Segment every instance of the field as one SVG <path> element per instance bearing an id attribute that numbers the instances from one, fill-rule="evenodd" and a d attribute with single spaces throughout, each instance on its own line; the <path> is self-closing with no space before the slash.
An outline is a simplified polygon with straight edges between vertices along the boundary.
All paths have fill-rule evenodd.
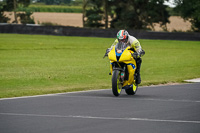
<path id="1" fill-rule="evenodd" d="M 25 11 L 40 12 L 57 12 L 61 13 L 59 12 L 66 13 L 82 13 L 82 6 L 74 6 L 58 5 L 41 5 L 35 4 L 37 5 L 31 4 L 28 8 L 24 7 L 19 7 L 18 6 L 17 11 Z"/>
<path id="2" fill-rule="evenodd" d="M 39 12 L 34 12 L 32 16 L 33 16 L 34 19 L 36 24 L 40 23 L 46 23 L 48 22 L 59 25 L 68 26 L 83 27 L 82 17 L 82 13 L 57 13 Z M 184 31 L 189 31 L 191 27 L 191 23 L 188 21 L 184 21 L 181 17 L 177 16 L 172 16 L 169 18 L 170 22 L 171 23 L 167 24 L 167 30 L 171 32 L 172 31 L 181 31 L 186 32 Z M 11 18 L 10 22 L 14 21 L 14 17 L 13 13 L 9 12 L 4 13 Z M 163 31 L 162 27 L 161 29 L 159 25 L 159 24 L 155 24 L 155 31 Z"/>
<path id="3" fill-rule="evenodd" d="M 114 38 L 77 37 L 54 36 L 34 35 L 4 34 L 0 34 L 0 98 L 7 97 L 22 96 L 42 94 L 65 92 L 95 89 L 111 88 L 111 76 L 107 75 L 110 71 L 109 66 L 109 60 L 102 58 L 106 49 L 113 43 Z M 144 56 L 141 71 L 142 81 L 142 85 L 160 84 L 181 82 L 186 79 L 199 78 L 200 74 L 199 68 L 200 68 L 200 41 L 180 41 L 158 40 L 145 40 L 141 39 L 140 41 L 144 50 L 146 51 L 146 55 Z"/>

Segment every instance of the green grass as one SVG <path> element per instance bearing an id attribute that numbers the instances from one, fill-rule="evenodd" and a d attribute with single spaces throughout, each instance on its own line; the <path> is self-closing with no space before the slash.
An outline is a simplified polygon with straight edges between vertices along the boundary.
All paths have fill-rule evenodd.
<path id="1" fill-rule="evenodd" d="M 28 7 L 18 7 L 18 11 L 25 11 L 40 12 L 56 12 L 61 13 L 59 12 L 68 13 L 82 13 L 82 7 L 80 6 L 70 6 L 54 5 L 31 5 Z"/>
<path id="2" fill-rule="evenodd" d="M 200 76 L 200 42 L 198 41 L 179 41 L 159 40 L 141 40 L 141 43 L 146 51 L 146 54 L 143 59 L 142 70 L 143 84 L 158 84 L 163 83 L 161 84 L 172 82 L 181 82 L 186 79 L 199 78 Z"/>
<path id="3" fill-rule="evenodd" d="M 8 97 L 54 93 L 96 89 L 111 88 L 111 76 L 107 75 L 110 71 L 109 66 L 109 60 L 102 58 L 105 52 L 106 48 L 110 47 L 114 40 L 114 38 L 76 37 L 53 36 L 35 35 L 0 34 L 0 98 Z M 147 85 L 174 82 L 181 82 L 186 79 L 196 78 L 200 77 L 200 41 L 180 41 L 158 40 L 144 40 L 140 39 L 142 46 L 145 50 L 146 54 L 143 58 L 142 69 L 141 67 L 142 85 Z"/>

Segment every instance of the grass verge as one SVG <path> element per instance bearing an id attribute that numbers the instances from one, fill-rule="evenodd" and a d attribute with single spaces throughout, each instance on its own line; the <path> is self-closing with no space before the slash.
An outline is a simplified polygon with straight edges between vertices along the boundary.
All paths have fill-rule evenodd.
<path id="1" fill-rule="evenodd" d="M 33 95 L 65 92 L 95 89 L 111 88 L 111 76 L 107 75 L 110 71 L 109 66 L 109 60 L 102 58 L 106 49 L 113 43 L 114 38 L 77 37 L 52 36 L 38 35 L 1 34 L 0 34 L 0 98 L 9 97 Z M 181 82 L 186 79 L 196 78 L 200 77 L 200 53 L 199 55 L 200 47 L 200 41 L 181 41 L 159 40 L 146 40 L 140 39 L 141 44 L 146 53 L 146 54 L 143 58 L 142 68 L 141 69 L 142 85 L 162 84 L 172 82 Z"/>

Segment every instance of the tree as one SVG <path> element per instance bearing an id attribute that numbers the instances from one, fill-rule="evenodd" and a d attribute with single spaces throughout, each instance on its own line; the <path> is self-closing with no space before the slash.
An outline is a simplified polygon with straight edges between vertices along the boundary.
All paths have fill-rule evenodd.
<path id="1" fill-rule="evenodd" d="M 18 16 L 23 24 L 30 23 L 34 23 L 34 20 L 30 17 L 32 13 L 31 11 L 27 11 L 24 13 L 17 13 L 17 11 L 16 11 L 19 6 L 24 7 L 28 7 L 30 3 L 30 0 L 6 0 L 6 3 L 4 7 L 4 11 L 14 11 L 14 14 L 15 18 L 14 22 L 17 23 L 17 18 Z"/>
<path id="2" fill-rule="evenodd" d="M 103 0 L 104 7 L 104 11 L 105 25 L 106 30 L 108 27 L 108 0 Z"/>
<path id="3" fill-rule="evenodd" d="M 189 20 L 191 23 L 192 24 L 191 29 L 194 31 L 200 32 L 200 1 L 198 0 L 175 0 L 175 4 L 177 5 L 175 9 L 175 11 L 179 13 L 183 19 L 184 18 L 185 20 Z"/>
<path id="4" fill-rule="evenodd" d="M 143 29 L 147 29 L 147 26 L 150 25 L 153 27 L 153 23 L 159 22 L 161 26 L 165 26 L 169 22 L 168 17 L 169 19 L 169 15 L 166 9 L 168 7 L 163 4 L 164 2 L 164 0 L 120 0 L 115 0 L 113 1 L 114 11 L 116 14 L 115 18 L 112 19 L 111 23 L 111 27 L 114 28 L 124 28 Z"/>
<path id="5" fill-rule="evenodd" d="M 86 9 L 85 18 L 86 16 L 85 26 L 88 27 L 92 27 L 97 28 L 105 26 L 102 24 L 103 16 L 103 12 L 101 8 L 102 6 L 102 1 L 98 0 L 90 0 L 88 1 L 90 5 L 90 9 Z"/>
<path id="6" fill-rule="evenodd" d="M 148 26 L 154 27 L 153 23 L 160 23 L 161 26 L 166 29 L 166 23 L 169 23 L 169 14 L 166 9 L 168 7 L 163 2 L 167 0 L 101 0 L 103 1 L 95 0 L 88 0 L 90 4 L 91 5 L 92 3 L 92 8 L 86 11 L 87 22 L 87 26 L 90 27 L 100 27 L 104 26 L 99 24 L 103 21 L 105 22 L 105 28 L 108 28 L 108 16 L 112 17 L 111 18 L 111 22 L 110 27 L 113 28 L 121 28 L 125 29 L 129 28 L 136 29 L 147 29 Z M 86 10 L 86 5 L 83 9 L 83 12 L 85 8 Z M 100 26 L 95 26 L 95 25 L 99 25 Z"/>
<path id="7" fill-rule="evenodd" d="M 19 17 L 22 24 L 35 24 L 34 19 L 30 17 L 33 13 L 33 12 L 27 10 L 26 12 L 22 13 L 18 13 L 17 16 Z"/>
<path id="8" fill-rule="evenodd" d="M 83 27 L 85 27 L 86 23 L 85 25 L 86 21 L 85 23 L 86 13 L 86 9 L 88 2 L 88 0 L 83 0 L 83 15 L 82 19 L 83 23 Z"/>
<path id="9" fill-rule="evenodd" d="M 10 19 L 4 15 L 4 12 L 6 3 L 3 1 L 1 2 L 0 3 L 0 23 L 7 23 Z"/>

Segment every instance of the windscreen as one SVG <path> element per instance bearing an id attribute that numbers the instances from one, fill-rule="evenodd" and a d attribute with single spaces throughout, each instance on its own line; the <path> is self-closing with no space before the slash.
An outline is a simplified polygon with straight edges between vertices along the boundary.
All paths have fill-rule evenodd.
<path id="1" fill-rule="evenodd" d="M 118 42 L 115 47 L 116 49 L 116 54 L 117 56 L 121 56 L 121 55 L 127 46 L 124 42 Z"/>
<path id="2" fill-rule="evenodd" d="M 123 42 L 118 42 L 116 45 L 116 50 L 122 50 L 122 51 L 126 48 L 126 44 Z"/>

